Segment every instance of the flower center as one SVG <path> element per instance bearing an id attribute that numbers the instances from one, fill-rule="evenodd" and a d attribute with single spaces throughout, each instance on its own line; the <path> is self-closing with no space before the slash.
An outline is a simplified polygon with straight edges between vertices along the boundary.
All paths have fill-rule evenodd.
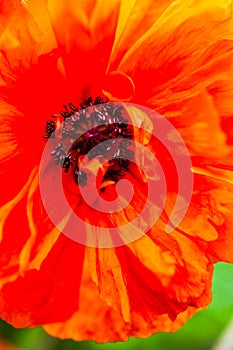
<path id="1" fill-rule="evenodd" d="M 53 116 L 54 120 L 48 120 L 46 123 L 45 133 L 44 137 L 48 138 L 52 137 L 57 139 L 57 144 L 54 148 L 51 153 L 56 165 L 60 165 L 64 170 L 65 174 L 72 170 L 75 181 L 78 185 L 85 186 L 87 182 L 87 172 L 80 168 L 80 161 L 83 156 L 88 155 L 88 161 L 98 157 L 103 163 L 108 153 L 109 157 L 108 166 L 103 178 L 103 182 L 109 180 L 116 182 L 123 176 L 128 169 L 133 153 L 128 147 L 130 146 L 132 137 L 132 128 L 129 127 L 127 120 L 124 116 L 124 108 L 113 103 L 109 103 L 98 96 L 94 101 L 91 97 L 82 103 L 79 108 L 70 103 L 66 106 L 64 106 L 65 110 L 58 115 Z M 70 146 L 67 153 L 66 148 L 67 140 Z M 118 139 L 117 143 L 114 139 Z M 120 141 L 124 139 L 124 143 Z"/>

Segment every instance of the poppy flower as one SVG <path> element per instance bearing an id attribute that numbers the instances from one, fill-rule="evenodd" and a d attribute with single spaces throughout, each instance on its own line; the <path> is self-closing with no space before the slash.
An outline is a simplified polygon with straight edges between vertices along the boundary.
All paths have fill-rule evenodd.
<path id="1" fill-rule="evenodd" d="M 8 0 L 0 0 L 1 127 L 0 132 L 1 152 L 0 193 L 0 262 L 1 266 L 0 285 L 0 317 L 15 327 L 33 327 L 41 325 L 52 335 L 77 340 L 94 340 L 100 342 L 127 340 L 129 336 L 146 337 L 157 332 L 177 330 L 190 316 L 210 303 L 213 264 L 219 261 L 233 262 L 232 219 L 233 200 L 232 179 L 232 98 L 233 46 L 232 5 L 230 0 L 217 0 L 212 2 L 184 0 L 180 1 L 165 0 L 157 4 L 153 1 L 115 0 L 107 3 L 102 1 Z M 112 248 L 91 247 L 74 241 L 62 233 L 68 224 L 69 216 L 54 225 L 45 208 L 39 185 L 39 168 L 45 147 L 63 132 L 70 133 L 71 121 L 82 128 L 76 118 L 86 117 L 85 111 L 99 105 L 100 110 L 108 109 L 107 97 L 111 107 L 117 105 L 115 124 L 119 140 L 136 140 L 155 155 L 167 171 L 167 194 L 165 208 L 156 223 L 137 240 Z M 133 162 L 119 161 L 100 163 L 96 155 L 90 158 L 83 173 L 79 163 L 88 151 L 114 132 L 110 124 L 111 113 L 107 111 L 108 124 L 93 130 L 91 117 L 87 117 L 91 132 L 96 131 L 96 138 L 86 132 L 76 143 L 71 155 L 62 149 L 63 144 L 58 142 L 51 151 L 46 163 L 49 179 L 46 198 L 60 198 L 56 190 L 56 173 L 61 165 L 65 193 L 70 206 L 84 221 L 87 229 L 89 222 L 95 226 L 120 228 L 122 224 L 129 223 L 141 212 L 147 196 L 147 178 Z M 138 109 L 136 125 L 130 125 L 136 106 L 127 109 L 127 102 L 141 105 L 162 115 L 179 131 L 189 151 L 193 166 L 194 186 L 191 201 L 185 217 L 170 234 L 166 233 L 168 218 L 177 199 L 177 173 L 166 149 L 152 136 L 154 127 L 153 118 Z M 115 200 L 118 179 L 127 179 L 133 184 L 134 196 L 131 204 L 117 216 L 110 213 L 98 213 L 81 200 L 80 191 L 88 176 L 95 172 L 96 166 L 100 170 L 97 175 L 98 194 L 107 201 Z M 132 231 L 142 231 L 145 220 L 138 227 L 132 226 Z M 150 159 L 144 155 L 145 164 L 149 169 Z"/>

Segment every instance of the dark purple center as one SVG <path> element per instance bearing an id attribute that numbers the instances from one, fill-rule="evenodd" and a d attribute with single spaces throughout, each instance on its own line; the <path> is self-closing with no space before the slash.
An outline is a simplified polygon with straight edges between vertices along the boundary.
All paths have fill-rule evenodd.
<path id="1" fill-rule="evenodd" d="M 112 180 L 116 182 L 123 176 L 128 169 L 130 161 L 133 157 L 133 152 L 128 148 L 131 144 L 132 135 L 132 131 L 123 115 L 123 107 L 97 97 L 94 101 L 90 97 L 78 108 L 70 103 L 60 114 L 63 119 L 61 134 L 57 144 L 51 154 L 56 164 L 64 168 L 65 174 L 72 170 L 77 184 L 84 186 L 87 181 L 87 174 L 79 169 L 78 164 L 79 157 L 88 154 L 88 159 L 101 158 L 105 158 L 107 153 L 111 154 L 111 159 L 109 168 L 105 175 L 103 180 Z M 46 122 L 45 138 L 56 137 L 56 124 L 52 119 Z M 71 139 L 71 146 L 68 154 L 65 150 L 64 143 Z M 117 146 L 114 147 L 113 139 L 118 139 Z M 120 141 L 124 139 L 124 143 Z"/>

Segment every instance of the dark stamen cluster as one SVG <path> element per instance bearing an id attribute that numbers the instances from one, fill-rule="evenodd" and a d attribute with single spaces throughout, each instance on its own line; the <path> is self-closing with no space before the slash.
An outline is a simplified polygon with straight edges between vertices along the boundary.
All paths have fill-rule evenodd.
<path id="1" fill-rule="evenodd" d="M 59 164 L 67 173 L 71 167 L 77 184 L 84 186 L 87 181 L 87 174 L 80 170 L 78 166 L 78 158 L 82 155 L 88 154 L 88 159 L 101 158 L 106 158 L 106 152 L 111 157 L 110 165 L 104 177 L 105 180 L 110 179 L 117 182 L 122 175 L 127 171 L 130 163 L 129 159 L 133 159 L 133 153 L 129 148 L 131 144 L 132 131 L 123 115 L 123 107 L 115 104 L 102 99 L 98 97 L 94 100 L 90 97 L 81 104 L 79 108 L 70 103 L 64 107 L 64 111 L 60 113 L 63 119 L 61 134 L 61 139 L 51 154 L 54 158 L 56 164 Z M 55 123 L 52 121 L 47 121 L 46 128 L 46 133 L 45 137 L 49 138 L 55 130 Z M 66 154 L 63 143 L 70 139 L 71 148 Z M 98 144 L 99 146 L 94 149 Z"/>
<path id="2" fill-rule="evenodd" d="M 57 146 L 55 148 L 51 153 L 51 154 L 54 158 L 56 166 L 57 165 L 59 164 L 62 168 L 63 167 L 66 156 L 65 148 L 63 144 L 59 142 Z"/>
<path id="3" fill-rule="evenodd" d="M 44 138 L 50 138 L 54 132 L 56 128 L 55 125 L 54 121 L 49 120 L 47 121 L 46 122 L 45 133 Z"/>

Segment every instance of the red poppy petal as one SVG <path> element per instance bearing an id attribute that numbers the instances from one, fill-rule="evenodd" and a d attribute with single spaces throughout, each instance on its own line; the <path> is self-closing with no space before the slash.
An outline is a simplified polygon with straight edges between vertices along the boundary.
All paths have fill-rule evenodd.
<path id="1" fill-rule="evenodd" d="M 41 265 L 58 239 L 60 234 L 59 230 L 51 223 L 43 206 L 40 196 L 40 190 L 38 184 L 38 170 L 37 166 L 32 172 L 27 182 L 16 196 L 0 208 L 1 217 L 0 236 L 1 265 L 2 267 L 0 284 L 3 285 L 10 281 L 14 281 L 18 276 L 23 274 L 26 270 L 40 269 Z M 17 230 L 15 228 L 15 224 L 20 219 L 21 223 Z M 65 225 L 66 217 L 59 223 L 61 227 Z M 57 192 L 52 188 L 52 196 Z M 15 237 L 12 241 L 12 233 L 15 233 Z M 51 190 L 49 187 L 48 192 Z"/>
<path id="2" fill-rule="evenodd" d="M 233 196 L 232 185 L 233 181 L 226 177 L 225 181 L 217 176 L 211 168 L 205 175 L 205 168 L 194 170 L 199 173 L 195 176 L 196 180 L 197 195 L 196 193 L 197 201 L 192 202 L 190 209 L 192 215 L 193 215 L 192 210 L 196 207 L 199 211 L 199 215 L 201 215 L 208 225 L 211 225 L 213 230 L 217 233 L 217 237 L 202 245 L 205 247 L 206 253 L 210 260 L 214 262 L 220 261 L 233 262 L 233 253 L 231 248 L 233 241 L 231 233 L 232 231 L 232 222 Z M 205 238 L 205 232 L 200 229 L 200 233 L 201 238 Z M 205 192 L 201 193 L 201 188 L 205 188 Z"/>
<path id="3" fill-rule="evenodd" d="M 41 32 L 33 19 L 22 5 L 22 2 L 13 0 L 8 2 L 7 6 L 1 4 L 5 1 L 1 1 L 0 27 L 1 29 L 0 37 L 1 49 L 2 54 L 0 60 L 1 67 L 4 66 L 5 72 L 1 69 L 3 75 L 10 74 L 9 68 L 13 69 L 19 65 L 20 61 L 22 66 L 29 66 L 37 56 L 37 42 L 39 41 Z"/>
<path id="4" fill-rule="evenodd" d="M 139 317 L 132 318 L 129 322 L 125 322 L 120 314 L 107 304 L 105 300 L 100 299 L 96 286 L 91 280 L 86 267 L 82 279 L 79 301 L 80 309 L 75 312 L 71 318 L 66 321 L 47 325 L 44 328 L 48 333 L 54 336 L 58 336 L 63 339 L 70 338 L 77 341 L 86 340 L 94 340 L 100 343 L 118 341 L 127 341 L 130 335 L 143 337 L 147 337 L 156 332 L 164 331 L 164 329 L 174 331 L 181 327 L 186 320 L 193 314 L 195 309 L 190 307 L 184 312 L 178 315 L 177 319 L 175 321 L 171 321 L 167 315 L 167 314 L 156 317 L 151 324 L 149 324 Z"/>
<path id="5" fill-rule="evenodd" d="M 101 1 L 96 2 L 90 1 L 79 3 L 73 0 L 56 2 L 51 0 L 48 3 L 48 9 L 51 17 L 52 23 L 56 36 L 62 54 L 66 77 L 70 82 L 70 86 L 75 92 L 77 101 L 81 102 L 90 96 L 94 96 L 100 93 L 99 85 L 100 86 L 107 68 L 115 33 L 119 9 L 119 0 L 114 0 L 107 6 Z"/>
<path id="6" fill-rule="evenodd" d="M 0 294 L 1 317 L 16 327 L 34 326 L 57 321 L 62 321 L 66 319 L 77 309 L 78 305 L 79 286 L 82 270 L 84 247 L 68 239 L 61 234 L 58 240 L 47 257 L 44 261 L 39 270 L 32 270 L 25 273 L 23 277 L 18 277 L 14 282 L 5 284 L 2 288 Z M 17 298 L 14 296 L 17 289 Z"/>
<path id="7" fill-rule="evenodd" d="M 121 314 L 125 322 L 131 322 L 139 317 L 149 323 L 153 323 L 153 320 L 160 315 L 167 313 L 173 321 L 179 313 L 185 310 L 189 306 L 202 307 L 207 305 L 211 299 L 210 290 L 212 268 L 207 259 L 195 243 L 176 232 L 167 239 L 168 244 L 173 242 L 175 250 L 172 254 L 169 253 L 170 247 L 162 252 L 161 248 L 153 246 L 158 243 L 152 241 L 148 246 L 143 243 L 145 239 L 144 236 L 133 244 L 138 248 L 131 248 L 132 243 L 127 247 L 121 247 L 113 249 L 108 249 L 98 250 L 87 248 L 87 250 L 92 278 L 97 285 L 101 297 L 110 305 Z M 156 255 L 152 255 L 155 249 L 157 250 Z M 163 237 L 159 238 L 163 243 Z M 141 250 L 145 249 L 144 255 Z M 153 261 L 153 257 L 158 260 Z"/>
<path id="8" fill-rule="evenodd" d="M 150 99 L 150 103 L 161 113 L 166 116 L 174 119 L 174 123 L 187 125 L 185 121 L 187 112 L 187 119 L 190 115 L 189 107 L 196 99 L 205 94 L 212 103 L 210 111 L 215 110 L 215 114 L 219 115 L 221 126 L 226 118 L 229 119 L 232 115 L 231 105 L 232 85 L 231 74 L 232 76 L 232 64 L 233 60 L 232 55 L 232 41 L 228 40 L 224 40 L 221 42 L 219 41 L 203 54 L 200 60 L 194 62 L 194 68 L 189 66 L 186 68 L 191 70 L 184 77 L 183 72 L 172 82 L 174 87 L 170 88 L 169 83 L 164 87 L 163 91 L 156 94 Z M 198 104 L 199 108 L 198 114 L 200 115 L 202 110 L 207 112 L 206 109 L 207 106 L 206 101 L 202 107 L 203 96 Z M 193 118 L 189 121 L 192 123 L 197 119 Z M 207 119 L 209 115 L 206 113 Z M 204 112 L 202 117 L 205 117 Z M 195 109 L 197 112 L 197 105 Z M 225 131 L 227 135 L 228 130 Z"/>
<path id="9" fill-rule="evenodd" d="M 125 55 L 118 68 L 120 70 L 131 76 L 137 88 L 135 98 L 139 103 L 148 102 L 155 95 L 158 102 L 159 94 L 163 94 L 165 101 L 167 97 L 165 91 L 167 87 L 170 95 L 176 92 L 181 80 L 187 81 L 178 92 L 191 94 L 190 88 L 196 89 L 198 83 L 204 84 L 207 79 L 206 72 L 195 79 L 191 77 L 199 68 L 202 73 L 209 67 L 211 71 L 211 80 L 219 79 L 219 71 L 225 72 L 229 71 L 229 65 L 232 59 L 228 58 L 228 65 L 223 64 L 223 50 L 218 48 L 223 46 L 225 49 L 226 60 L 232 50 L 231 43 L 228 44 L 227 40 L 232 40 L 231 7 L 229 0 L 221 0 L 212 4 L 201 2 L 194 7 L 192 2 L 185 1 L 183 2 L 179 1 L 169 6 L 159 21 L 154 24 L 131 48 Z M 213 65 L 221 56 L 221 67 L 219 66 L 214 69 Z M 155 105 L 155 101 L 149 103 L 154 106 L 156 109 L 160 107 L 159 103 Z M 202 60 L 208 56 L 209 58 L 206 62 Z M 189 80 L 190 86 L 186 85 Z"/>
<path id="10" fill-rule="evenodd" d="M 51 51 L 57 47 L 57 44 L 54 32 L 52 26 L 47 6 L 47 0 L 40 0 L 42 1 L 35 0 L 31 0 L 29 1 L 23 1 L 23 4 L 26 10 L 30 13 L 32 17 L 39 29 L 40 29 L 41 33 L 40 37 L 38 41 L 38 55 L 46 53 Z"/>
<path id="11" fill-rule="evenodd" d="M 181 135 L 185 141 L 191 155 L 207 158 L 209 162 L 212 159 L 221 159 L 228 156 L 232 150 L 227 144 L 227 138 L 221 127 L 221 121 L 215 106 L 212 96 L 205 91 L 203 91 L 195 96 L 184 104 L 180 110 L 181 116 L 178 118 L 174 117 L 173 121 Z M 194 114 L 196 118 L 192 118 Z"/>
<path id="12" fill-rule="evenodd" d="M 9 280 L 15 279 L 17 275 L 19 268 L 19 257 L 21 252 L 26 242 L 30 236 L 30 229 L 26 210 L 28 201 L 28 192 L 32 183 L 33 183 L 37 169 L 33 170 L 27 182 L 21 190 L 15 197 L 5 204 L 0 208 L 1 217 L 0 236 L 1 264 L 1 279 L 0 283 L 3 284 Z M 20 217 L 21 221 L 21 225 L 16 229 L 15 225 L 18 221 Z M 14 239 L 11 238 L 14 233 Z"/>
<path id="13" fill-rule="evenodd" d="M 128 339 L 127 332 L 125 332 L 125 325 L 120 314 L 119 314 L 107 305 L 105 301 L 100 299 L 96 286 L 91 280 L 86 265 L 82 278 L 79 300 L 79 309 L 72 316 L 72 317 L 65 322 L 48 325 L 44 327 L 46 331 L 54 336 L 58 336 L 63 339 L 67 338 L 71 338 L 78 341 L 83 340 L 94 340 L 102 342 L 122 340 L 126 341 Z"/>
<path id="14" fill-rule="evenodd" d="M 111 68 L 116 69 L 121 60 L 124 55 L 137 41 L 140 37 L 144 34 L 158 21 L 160 17 L 166 9 L 172 2 L 172 0 L 164 0 L 154 6 L 154 0 L 147 0 L 142 2 L 137 0 L 122 0 L 115 40 L 114 42 L 112 55 L 111 58 Z"/>

